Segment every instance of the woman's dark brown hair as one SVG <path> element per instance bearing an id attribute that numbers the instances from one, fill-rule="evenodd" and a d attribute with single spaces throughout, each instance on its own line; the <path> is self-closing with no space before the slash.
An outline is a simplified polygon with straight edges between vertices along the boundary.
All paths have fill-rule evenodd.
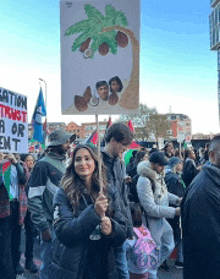
<path id="1" fill-rule="evenodd" d="M 132 202 L 131 205 L 131 213 L 133 225 L 134 227 L 138 227 L 137 228 L 142 226 L 142 215 L 143 213 L 141 208 L 139 204 L 134 202 Z"/>
<path id="2" fill-rule="evenodd" d="M 92 176 L 92 184 L 91 189 L 89 193 L 87 192 L 94 200 L 95 199 L 97 198 L 100 191 L 99 171 L 98 164 L 98 157 L 96 149 L 88 145 L 79 145 L 75 147 L 75 148 L 72 155 L 72 160 L 70 164 L 67 168 L 65 173 L 61 181 L 61 184 L 69 200 L 74 212 L 75 212 L 82 194 L 86 192 L 87 190 L 84 183 L 80 178 L 78 174 L 76 173 L 74 163 L 75 165 L 75 159 L 77 151 L 81 149 L 87 149 L 95 162 L 95 169 Z M 105 169 L 102 163 L 102 172 L 103 188 L 103 192 L 106 196 L 106 180 Z"/>

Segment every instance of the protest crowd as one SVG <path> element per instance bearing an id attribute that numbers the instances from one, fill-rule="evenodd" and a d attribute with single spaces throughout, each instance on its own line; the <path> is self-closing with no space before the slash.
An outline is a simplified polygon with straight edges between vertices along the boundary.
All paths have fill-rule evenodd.
<path id="1" fill-rule="evenodd" d="M 174 250 L 176 254 L 175 267 L 183 269 L 183 278 L 188 279 L 220 279 L 220 217 L 220 136 L 216 135 L 205 148 L 196 149 L 190 148 L 175 150 L 172 142 L 167 142 L 161 151 L 155 146 L 151 149 L 141 147 L 133 151 L 128 164 L 125 166 L 124 156 L 133 140 L 133 134 L 129 127 L 119 122 L 111 125 L 106 131 L 100 158 L 97 149 L 88 144 L 74 144 L 75 136 L 62 129 L 55 130 L 50 133 L 46 150 L 36 158 L 32 153 L 22 154 L 0 153 L 0 279 L 15 279 L 18 274 L 23 274 L 25 269 L 34 274 L 39 273 L 39 279 L 103 279 L 107 278 L 130 279 L 142 278 L 157 279 L 159 268 L 169 272 L 169 265 L 167 261 Z M 41 242 L 41 264 L 40 268 L 35 264 L 33 254 L 34 240 L 37 236 Z M 24 228 L 25 234 L 25 266 L 21 266 L 21 233 Z"/>

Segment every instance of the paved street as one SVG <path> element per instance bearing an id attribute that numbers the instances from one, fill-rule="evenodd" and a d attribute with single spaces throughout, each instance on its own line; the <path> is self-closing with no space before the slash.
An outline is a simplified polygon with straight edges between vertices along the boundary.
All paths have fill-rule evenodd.
<path id="1" fill-rule="evenodd" d="M 169 259 L 168 264 L 170 268 L 170 271 L 168 272 L 161 270 L 159 270 L 158 279 L 182 279 L 182 269 L 179 269 L 175 268 L 174 264 L 174 260 L 170 260 Z M 36 238 L 34 246 L 34 260 L 35 262 L 38 266 L 39 267 L 41 263 L 39 259 L 40 250 L 38 241 Z M 39 274 L 38 273 L 33 275 L 31 274 L 27 271 L 25 271 L 25 273 L 21 276 L 22 275 L 18 275 L 16 279 L 37 279 L 39 278 Z M 21 246 L 22 252 L 22 254 L 21 263 L 23 267 L 25 263 L 24 253 L 23 255 L 24 249 L 24 233 L 22 230 L 22 248 Z"/>

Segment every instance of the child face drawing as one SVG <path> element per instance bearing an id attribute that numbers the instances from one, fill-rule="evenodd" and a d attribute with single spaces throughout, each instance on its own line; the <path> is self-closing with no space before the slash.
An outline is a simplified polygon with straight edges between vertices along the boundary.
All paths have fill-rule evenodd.
<path id="1" fill-rule="evenodd" d="M 120 86 L 118 82 L 116 81 L 112 81 L 111 84 L 111 91 L 116 93 L 117 92 L 119 91 Z"/>
<path id="2" fill-rule="evenodd" d="M 108 92 L 109 94 L 108 86 L 106 85 L 102 85 L 104 86 L 100 86 L 97 90 L 101 100 L 106 101 L 108 98 Z"/>

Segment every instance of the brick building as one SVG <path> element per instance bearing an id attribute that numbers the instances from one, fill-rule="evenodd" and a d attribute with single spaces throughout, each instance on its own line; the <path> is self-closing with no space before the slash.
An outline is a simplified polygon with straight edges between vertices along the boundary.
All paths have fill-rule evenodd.
<path id="1" fill-rule="evenodd" d="M 167 118 L 170 123 L 170 131 L 167 132 L 167 134 L 175 138 L 176 138 L 180 135 L 181 135 L 185 136 L 183 137 L 190 140 L 192 136 L 192 131 L 191 120 L 187 115 L 181 114 L 176 114 L 170 113 L 165 115 L 167 115 Z"/>
<path id="2" fill-rule="evenodd" d="M 83 133 L 82 128 L 82 126 L 77 125 L 75 122 L 71 121 L 68 125 L 67 123 L 66 130 L 69 133 L 76 134 L 76 137 L 77 139 L 82 138 Z"/>
<path id="3" fill-rule="evenodd" d="M 82 123 L 81 128 L 82 126 L 82 131 L 81 138 L 84 138 L 85 139 L 89 137 L 96 129 L 96 122 L 91 122 L 89 123 Z M 100 138 L 103 138 L 105 133 L 107 122 L 108 121 L 101 121 L 100 120 L 99 125 Z"/>

